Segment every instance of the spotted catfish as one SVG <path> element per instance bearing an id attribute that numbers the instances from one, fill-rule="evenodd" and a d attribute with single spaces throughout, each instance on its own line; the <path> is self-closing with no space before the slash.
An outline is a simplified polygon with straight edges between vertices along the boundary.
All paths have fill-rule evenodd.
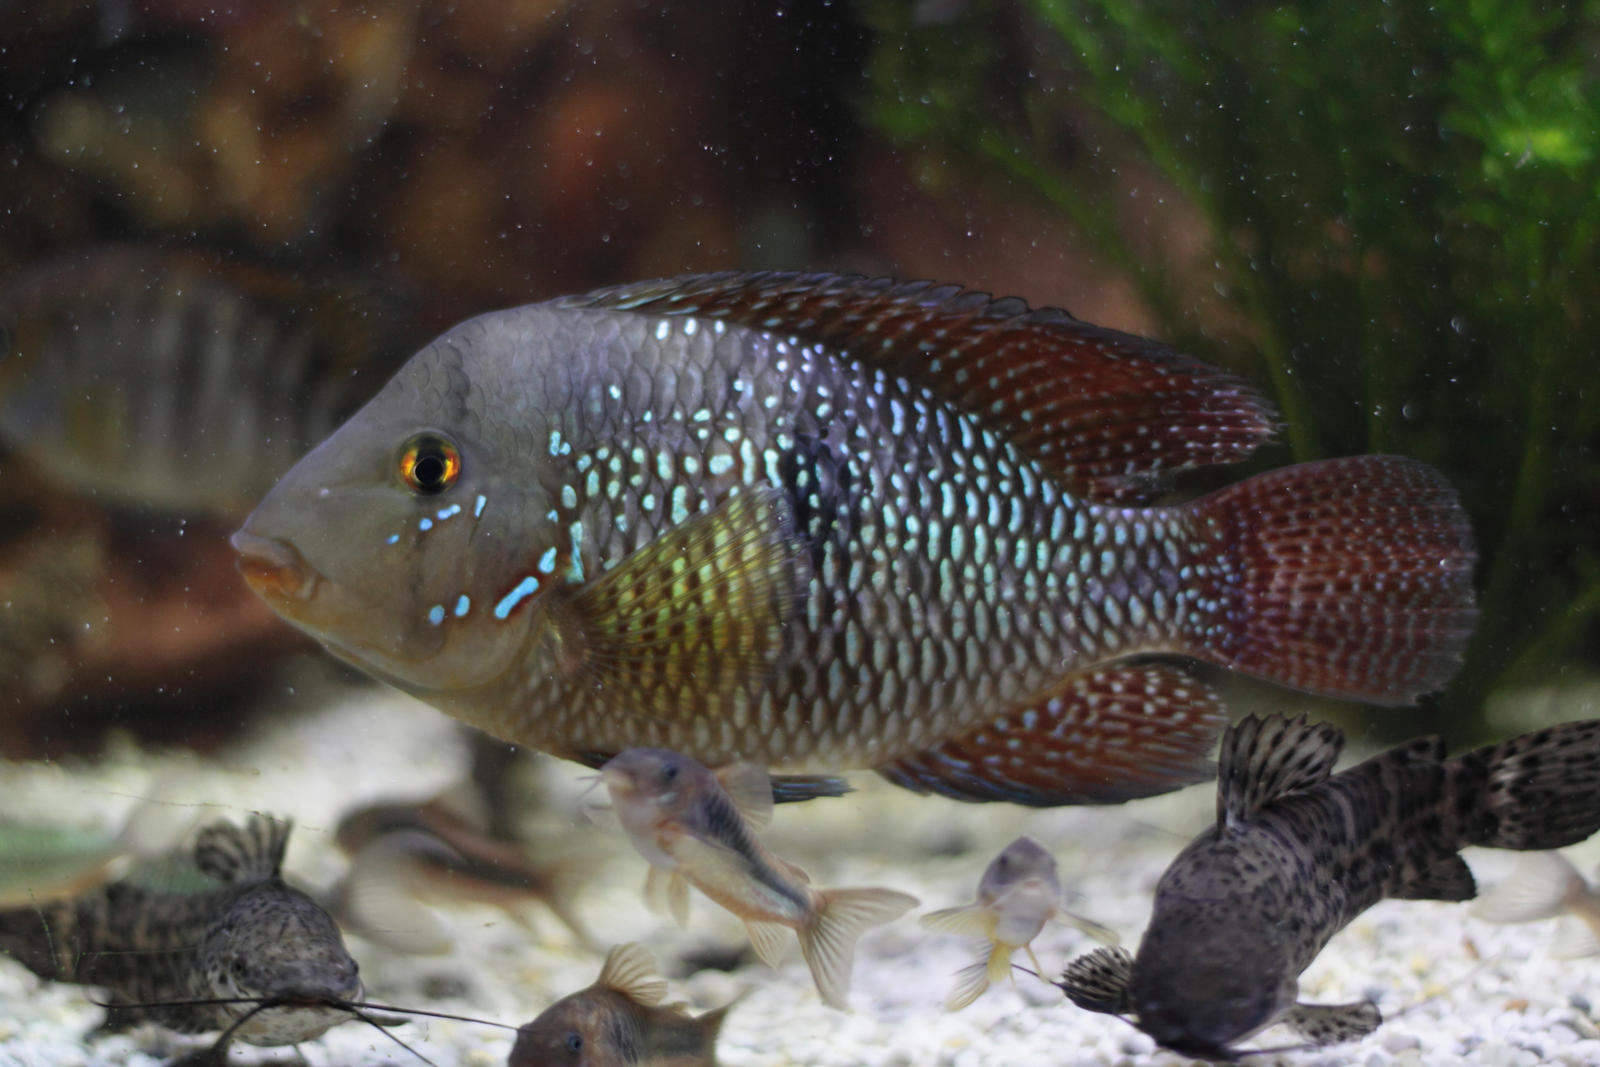
<path id="1" fill-rule="evenodd" d="M 1270 406 L 1240 380 L 1150 341 L 958 287 L 830 275 L 732 273 L 648 282 L 481 316 L 422 349 L 368 405 L 285 476 L 234 537 L 246 579 L 279 613 L 348 661 L 501 738 L 595 765 L 629 746 L 673 748 L 717 767 L 745 758 L 775 769 L 871 767 L 912 790 L 1040 805 L 1121 801 L 1202 779 L 1226 710 L 1206 686 L 1150 654 L 1193 657 L 1311 691 L 1403 705 L 1451 678 L 1473 621 L 1471 533 L 1454 493 L 1430 467 L 1401 457 L 1369 456 L 1288 467 L 1177 506 L 1153 504 L 1174 473 L 1242 459 L 1274 433 Z"/>
<path id="2" fill-rule="evenodd" d="M 362 984 L 333 919 L 307 895 L 287 885 L 279 875 L 290 824 L 254 815 L 242 829 L 222 820 L 201 829 L 183 891 L 156 890 L 128 878 L 68 900 L 0 912 L 0 949 L 45 979 L 106 988 L 110 994 L 109 1025 L 124 1025 L 147 1019 L 182 1033 L 225 1032 L 213 1058 L 220 1060 L 229 1039 L 262 1046 L 288 1045 L 313 1038 L 353 1015 L 323 1002 L 353 1003 L 362 997 Z"/>
<path id="3" fill-rule="evenodd" d="M 652 954 L 634 942 L 612 948 L 594 985 L 553 1003 L 533 1021 L 520 1028 L 506 1067 L 716 1067 L 715 1046 L 728 1006 L 693 1017 L 680 1005 L 664 1004 L 667 982 L 659 976 Z"/>
<path id="4" fill-rule="evenodd" d="M 1317 1005 L 1296 1003 L 1298 977 L 1339 930 L 1383 897 L 1459 901 L 1475 896 L 1475 881 L 1458 850 L 1469 845 L 1526 850 L 1559 848 L 1600 831 L 1600 719 L 1555 726 L 1447 759 L 1440 738 L 1418 739 L 1333 776 L 1344 737 L 1332 726 L 1278 717 L 1247 718 L 1229 730 L 1222 743 L 1216 825 L 1202 833 L 1175 860 L 1158 883 L 1152 918 L 1134 957 L 1119 949 L 1102 949 L 1071 962 L 1059 984 L 1080 1008 L 1127 1016 L 1165 1047 L 1200 1058 L 1229 1061 L 1242 1054 L 1235 1044 L 1274 1023 L 1284 1023 L 1314 1045 L 1362 1037 L 1381 1024 L 1374 1004 Z"/>

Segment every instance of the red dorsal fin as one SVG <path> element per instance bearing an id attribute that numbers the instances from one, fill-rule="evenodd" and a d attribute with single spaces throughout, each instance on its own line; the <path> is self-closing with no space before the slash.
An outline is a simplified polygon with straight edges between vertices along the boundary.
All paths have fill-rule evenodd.
<path id="1" fill-rule="evenodd" d="M 1274 434 L 1270 405 L 1241 380 L 1148 339 L 1085 323 L 1056 308 L 1031 309 L 1024 301 L 925 281 L 901 282 L 850 275 L 783 272 L 729 272 L 640 283 L 558 300 L 557 306 L 606 308 L 652 314 L 710 317 L 833 347 L 866 364 L 885 369 L 982 418 L 1076 494 L 1095 501 L 1132 503 L 1150 499 L 1168 476 L 1184 469 L 1238 461 Z"/>

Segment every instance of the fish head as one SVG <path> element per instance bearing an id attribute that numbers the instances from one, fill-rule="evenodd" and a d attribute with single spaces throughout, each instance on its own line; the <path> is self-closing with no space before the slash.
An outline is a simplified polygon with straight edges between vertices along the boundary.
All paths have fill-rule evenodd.
<path id="1" fill-rule="evenodd" d="M 1033 882 L 1048 890 L 1052 900 L 1059 892 L 1056 860 L 1034 838 L 1024 835 L 1011 842 L 988 866 L 980 882 L 978 893 L 980 901 L 993 902 L 1008 890 L 1027 882 Z"/>
<path id="2" fill-rule="evenodd" d="M 358 1002 L 364 993 L 357 962 L 348 954 L 335 921 L 311 898 L 274 878 L 244 890 L 206 932 L 200 951 L 201 965 L 216 996 L 228 998 L 289 998 L 302 1002 L 257 1013 L 239 1030 L 240 1040 L 259 1045 L 290 1044 L 317 1036 L 335 1024 L 351 1017 L 347 1012 L 323 1006 L 329 1000 Z M 252 1006 L 247 1003 L 234 1006 L 235 1014 L 242 1015 Z"/>
<path id="3" fill-rule="evenodd" d="M 721 788 L 712 772 L 701 763 L 681 753 L 663 749 L 635 748 L 620 753 L 601 768 L 601 777 L 609 789 L 613 810 L 632 841 L 655 865 L 669 868 L 676 865 L 665 850 L 665 841 L 676 834 L 693 831 L 702 824 L 705 808 Z"/>
<path id="4" fill-rule="evenodd" d="M 626 1067 L 640 1063 L 644 1056 L 643 1042 L 635 1016 L 639 1009 L 620 993 L 599 987 L 592 987 L 559 1000 L 531 1022 L 520 1028 L 507 1067 Z"/>
<path id="5" fill-rule="evenodd" d="M 501 332 L 486 333 L 469 322 L 415 354 L 381 391 L 323 443 L 301 459 L 260 502 L 233 539 L 244 579 L 276 612 L 354 665 L 420 695 L 477 688 L 500 679 L 525 649 L 541 584 L 552 588 L 558 579 L 527 558 L 529 548 L 554 535 L 553 500 L 539 450 L 528 446 L 543 424 L 538 400 L 525 411 L 511 374 L 486 346 L 515 347 Z"/>
<path id="6" fill-rule="evenodd" d="M 1230 1060 L 1236 1057 L 1231 1047 L 1274 1022 L 1294 1003 L 1298 986 L 1284 953 L 1243 937 L 1210 940 L 1164 965 L 1148 965 L 1144 945 L 1136 962 L 1132 990 L 1133 1005 L 1139 1027 L 1166 1048 L 1198 1058 Z"/>

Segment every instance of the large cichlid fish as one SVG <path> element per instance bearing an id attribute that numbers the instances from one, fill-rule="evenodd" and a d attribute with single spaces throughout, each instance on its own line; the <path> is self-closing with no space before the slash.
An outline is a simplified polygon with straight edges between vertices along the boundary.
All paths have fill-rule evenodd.
<path id="1" fill-rule="evenodd" d="M 1249 716 L 1226 732 L 1221 748 L 1216 824 L 1192 840 L 1157 884 L 1152 917 L 1136 953 L 1104 948 L 1072 961 L 1058 985 L 1084 1009 L 1123 1015 L 1166 1048 L 1206 1060 L 1229 1061 L 1245 1054 L 1235 1043 L 1281 1022 L 1315 1046 L 1367 1035 L 1382 1022 L 1377 1007 L 1366 1001 L 1333 1006 L 1297 1003 L 1299 975 L 1338 931 L 1382 898 L 1465 901 L 1477 893 L 1473 875 L 1458 852 L 1467 845 L 1538 851 L 1573 844 L 1600 830 L 1600 720 L 1574 722 L 1543 729 L 1446 760 L 1443 740 L 1430 736 L 1390 750 L 1337 774 L 1330 773 L 1343 745 L 1343 734 L 1326 723 Z"/>
<path id="2" fill-rule="evenodd" d="M 1473 622 L 1471 531 L 1453 492 L 1432 468 L 1401 457 L 1369 456 L 1288 467 L 1174 507 L 1152 504 L 1173 473 L 1241 459 L 1274 433 L 1270 406 L 1238 379 L 1149 341 L 957 287 L 832 275 L 731 273 L 643 283 L 485 315 L 458 326 L 419 352 L 372 401 L 282 478 L 233 539 L 247 580 L 279 613 L 348 661 L 499 737 L 594 765 L 631 746 L 672 748 L 715 766 L 746 758 L 776 768 L 874 768 L 902 786 L 959 797 L 1043 805 L 1127 800 L 1202 779 L 1227 712 L 1209 688 L 1149 653 L 1193 657 L 1310 691 L 1403 705 L 1451 678 Z"/>

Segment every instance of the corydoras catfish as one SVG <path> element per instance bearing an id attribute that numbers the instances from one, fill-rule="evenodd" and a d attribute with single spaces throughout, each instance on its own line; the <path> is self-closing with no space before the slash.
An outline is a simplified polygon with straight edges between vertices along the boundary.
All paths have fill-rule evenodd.
<path id="1" fill-rule="evenodd" d="M 805 872 L 765 849 L 754 833 L 770 819 L 773 801 L 767 772 L 752 763 L 735 763 L 716 774 L 692 758 L 665 750 L 630 749 L 608 762 L 601 771 L 618 818 L 636 848 L 652 864 L 645 895 L 668 909 L 682 926 L 687 920 L 687 889 L 691 884 L 744 922 L 757 956 L 774 969 L 782 960 L 786 927 L 795 932 L 821 998 L 829 1006 L 845 1010 L 856 942 L 865 929 L 893 920 L 918 903 L 914 896 L 882 888 L 813 889 Z"/>
<path id="2" fill-rule="evenodd" d="M 231 1038 L 266 1047 L 307 1041 L 353 1015 L 324 1005 L 328 1000 L 349 1004 L 362 998 L 362 983 L 333 920 L 310 897 L 284 883 L 280 871 L 290 824 L 253 815 L 242 829 L 222 820 L 202 828 L 196 841 L 192 862 L 203 888 L 188 893 L 147 889 L 132 879 L 115 882 L 73 899 L 0 912 L 0 949 L 48 980 L 103 987 L 110 993 L 109 1025 L 129 1024 L 147 1019 L 181 1033 L 229 1032 Z M 264 1008 L 260 1004 L 283 998 L 294 1003 Z"/>
<path id="3" fill-rule="evenodd" d="M 1270 406 L 1242 381 L 1157 343 L 958 287 L 823 274 L 731 273 L 649 282 L 483 315 L 429 344 L 363 409 L 287 474 L 234 537 L 245 578 L 279 613 L 348 661 L 501 738 L 595 765 L 627 747 L 669 747 L 717 767 L 744 758 L 776 770 L 870 768 L 913 790 L 1040 805 L 1122 801 L 1210 777 L 1209 751 L 1227 716 L 1204 683 L 1148 654 L 1194 657 L 1298 688 L 1381 704 L 1406 704 L 1452 677 L 1473 621 L 1471 532 L 1455 495 L 1436 471 L 1410 459 L 1372 455 L 1275 470 L 1180 506 L 1154 505 L 1174 473 L 1242 459 L 1275 432 Z"/>
<path id="4" fill-rule="evenodd" d="M 575 907 L 580 890 L 599 864 L 591 853 L 535 860 L 522 844 L 490 838 L 485 823 L 456 809 L 448 796 L 417 803 L 395 802 L 372 804 L 349 812 L 340 820 L 335 839 L 351 859 L 351 869 L 334 895 L 335 913 L 347 928 L 403 952 L 430 954 L 450 951 L 454 942 L 425 904 L 471 902 L 500 908 L 510 919 L 528 927 L 523 908 L 530 899 L 542 902 L 585 945 L 590 941 Z"/>
<path id="5" fill-rule="evenodd" d="M 1600 829 L 1600 719 L 1550 727 L 1446 760 L 1443 741 L 1427 737 L 1388 751 L 1338 774 L 1330 774 L 1344 739 L 1333 726 L 1275 716 L 1246 718 L 1225 733 L 1220 761 L 1216 824 L 1188 845 L 1160 879 L 1149 925 L 1133 958 L 1121 949 L 1102 949 L 1071 962 L 1059 984 L 1079 1007 L 1133 1017 L 1136 1026 L 1170 1049 L 1200 1058 L 1230 1060 L 1241 1054 L 1234 1044 L 1282 1021 L 1314 1045 L 1363 1037 L 1382 1021 L 1374 1004 L 1314 1005 L 1296 1003 L 1298 977 L 1339 929 L 1382 898 L 1464 901 L 1476 895 L 1474 878 L 1458 851 L 1469 845 L 1528 850 L 1556 848 L 1579 841 Z"/>
<path id="6" fill-rule="evenodd" d="M 680 1005 L 664 1005 L 667 981 L 659 976 L 651 954 L 634 942 L 614 947 L 610 952 L 594 985 L 557 1001 L 519 1031 L 507 1067 L 716 1067 L 715 1042 L 729 1007 L 691 1017 Z"/>
<path id="7" fill-rule="evenodd" d="M 989 986 L 1012 976 L 1011 957 L 1018 948 L 1025 950 L 1037 973 L 1043 971 L 1030 946 L 1049 920 L 1056 919 L 1073 924 L 1104 944 L 1117 944 L 1117 935 L 1105 927 L 1064 910 L 1055 859 L 1030 836 L 1021 836 L 1008 844 L 984 870 L 974 904 L 933 911 L 921 917 L 922 926 L 943 932 L 985 937 L 990 945 L 977 962 L 962 970 L 945 1006 L 949 1010 L 958 1010 L 975 1001 Z"/>

